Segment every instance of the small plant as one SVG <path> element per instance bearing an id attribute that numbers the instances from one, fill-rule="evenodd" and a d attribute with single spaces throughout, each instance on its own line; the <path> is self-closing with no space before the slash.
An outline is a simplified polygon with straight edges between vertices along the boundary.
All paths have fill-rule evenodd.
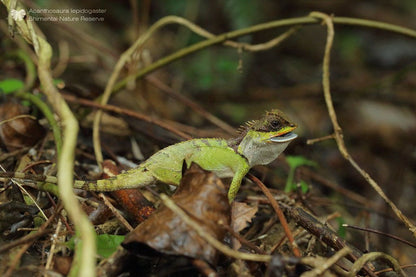
<path id="1" fill-rule="evenodd" d="M 306 166 L 317 167 L 317 164 L 313 161 L 309 160 L 302 156 L 287 156 L 286 159 L 288 163 L 290 168 L 284 192 L 285 191 L 286 193 L 297 190 L 297 184 L 294 183 L 294 179 L 295 171 L 298 167 L 302 166 Z M 308 184 L 304 181 L 302 179 L 299 183 L 302 193 L 306 193 L 308 190 Z"/>
<path id="2" fill-rule="evenodd" d="M 97 254 L 103 258 L 107 258 L 116 251 L 118 246 L 122 243 L 125 237 L 125 236 L 121 235 L 101 234 L 95 236 L 96 240 Z M 64 244 L 71 250 L 75 250 L 75 245 L 78 240 L 79 242 L 79 237 L 78 235 L 73 237 L 68 241 Z"/>

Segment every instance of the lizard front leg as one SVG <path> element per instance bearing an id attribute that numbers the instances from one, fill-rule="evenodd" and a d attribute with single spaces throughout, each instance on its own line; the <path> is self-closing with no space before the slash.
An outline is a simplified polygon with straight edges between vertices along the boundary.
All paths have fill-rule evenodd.
<path id="1" fill-rule="evenodd" d="M 250 168 L 248 164 L 244 164 L 243 166 L 239 168 L 240 169 L 236 171 L 231 183 L 228 193 L 228 198 L 230 203 L 232 203 L 237 194 L 240 187 L 243 179 L 248 172 Z"/>

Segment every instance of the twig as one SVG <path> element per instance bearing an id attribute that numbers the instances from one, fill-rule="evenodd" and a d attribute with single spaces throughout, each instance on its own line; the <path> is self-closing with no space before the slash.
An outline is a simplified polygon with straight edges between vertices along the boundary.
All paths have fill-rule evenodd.
<path id="1" fill-rule="evenodd" d="M 15 116 L 11 118 L 10 118 L 0 121 L 0 125 L 13 121 L 18 119 L 25 118 L 29 118 L 33 120 L 36 120 L 36 117 L 26 114 L 22 114 L 22 115 Z"/>
<path id="2" fill-rule="evenodd" d="M 160 194 L 160 197 L 164 204 L 176 214 L 187 224 L 194 230 L 195 230 L 198 235 L 205 240 L 215 248 L 220 251 L 224 254 L 231 257 L 238 259 L 254 261 L 261 262 L 270 262 L 272 256 L 268 255 L 264 255 L 245 253 L 236 251 L 226 246 L 216 239 L 211 235 L 204 230 L 201 226 L 190 217 L 180 208 L 167 196 L 164 194 Z"/>
<path id="3" fill-rule="evenodd" d="M 312 139 L 308 139 L 306 143 L 309 145 L 311 145 L 315 143 L 327 140 L 334 139 L 334 134 L 329 134 L 331 135 L 327 135 L 322 137 Z"/>
<path id="4" fill-rule="evenodd" d="M 273 21 L 252 26 L 238 30 L 225 33 L 198 43 L 192 45 L 182 49 L 172 54 L 160 59 L 139 71 L 133 76 L 129 76 L 116 84 L 113 90 L 118 90 L 126 85 L 130 80 L 140 78 L 159 68 L 179 59 L 194 52 L 198 51 L 210 46 L 221 43 L 228 40 L 249 34 L 275 28 L 288 26 L 307 25 L 321 23 L 318 19 L 312 16 L 306 16 L 304 17 L 300 17 Z M 370 20 L 344 17 L 333 17 L 333 22 L 337 24 L 352 25 L 375 28 L 394 32 L 416 38 L 416 31 L 411 29 L 387 23 Z"/>
<path id="5" fill-rule="evenodd" d="M 349 228 L 362 231 L 373 233 L 391 238 L 401 242 L 410 246 L 414 248 L 416 248 L 416 244 L 401 238 L 395 235 L 387 233 L 377 230 L 369 228 L 364 228 L 347 224 L 342 224 L 343 227 Z"/>
<path id="6" fill-rule="evenodd" d="M 317 18 L 322 19 L 327 27 L 327 38 L 323 62 L 323 74 L 322 81 L 324 96 L 328 111 L 334 130 L 335 140 L 338 146 L 338 148 L 343 157 L 350 162 L 350 163 L 365 179 L 390 207 L 396 215 L 407 227 L 416 239 L 416 227 L 397 207 L 385 194 L 381 188 L 371 177 L 371 176 L 358 165 L 348 152 L 344 142 L 342 130 L 338 122 L 335 110 L 332 101 L 330 89 L 330 79 L 329 77 L 330 73 L 329 69 L 330 59 L 330 53 L 332 46 L 334 35 L 333 21 L 332 17 L 320 12 L 312 12 L 311 15 Z"/>
<path id="7" fill-rule="evenodd" d="M 115 208 L 110 202 L 107 198 L 103 193 L 99 193 L 99 197 L 104 201 L 104 203 L 111 211 L 115 216 L 124 226 L 128 231 L 132 231 L 134 229 L 127 221 Z"/>
<path id="8" fill-rule="evenodd" d="M 310 271 L 306 272 L 301 276 L 304 277 L 313 277 L 320 276 L 331 267 L 339 260 L 347 255 L 351 253 L 351 249 L 347 247 L 344 247 L 344 248 L 340 250 L 335 254 L 329 258 L 324 261 L 326 262 L 321 263 L 319 267 L 316 267 Z M 303 261 L 308 258 L 304 258 Z"/>
<path id="9" fill-rule="evenodd" d="M 47 261 L 45 265 L 45 270 L 49 270 L 52 264 L 54 253 L 55 255 L 55 250 L 60 231 L 61 231 L 62 224 L 62 220 L 58 220 L 58 223 L 54 233 L 51 239 L 52 239 L 52 244 L 48 253 Z"/>
<path id="10" fill-rule="evenodd" d="M 352 253 L 348 254 L 347 258 L 352 261 L 356 261 L 358 257 L 362 256 L 362 252 L 346 241 L 338 236 L 333 231 L 323 224 L 310 214 L 305 211 L 301 208 L 297 207 L 293 208 L 281 203 L 280 205 L 287 215 L 293 219 L 296 223 L 328 245 L 336 250 L 340 250 L 348 246 L 352 251 Z M 372 277 L 377 277 L 367 266 L 364 266 L 364 270 Z"/>
<path id="11" fill-rule="evenodd" d="M 388 268 L 374 272 L 378 275 L 382 274 L 383 273 L 390 272 L 394 270 L 393 268 Z M 408 268 L 414 267 L 412 268 L 416 267 L 416 264 L 406 264 L 404 265 L 399 266 L 403 269 Z"/>
<path id="12" fill-rule="evenodd" d="M 225 42 L 229 43 L 229 40 L 235 38 L 249 34 L 274 28 L 293 25 L 297 25 L 317 23 L 316 19 L 309 17 L 303 17 L 292 19 L 287 19 L 269 22 L 230 32 L 225 33 L 215 36 L 196 25 L 185 20 L 179 17 L 168 16 L 160 20 L 161 21 L 164 19 L 171 21 L 171 22 L 180 24 L 179 22 L 198 34 L 209 38 L 203 41 L 181 49 L 172 54 L 160 59 L 137 72 L 135 75 L 128 76 L 114 85 L 114 91 L 119 90 L 132 80 L 140 78 L 149 73 L 176 60 L 207 47 L 217 44 Z M 240 49 L 242 44 L 232 44 Z M 281 42 L 282 38 L 278 41 Z M 282 36 L 285 38 L 288 36 Z"/>
<path id="13" fill-rule="evenodd" d="M 33 87 L 37 77 L 36 68 L 28 53 L 21 49 L 16 50 L 16 56 L 21 59 L 24 63 L 25 65 L 26 75 L 25 79 L 25 83 L 24 87 L 19 91 L 26 91 Z"/>
<path id="14" fill-rule="evenodd" d="M 122 108 L 112 105 L 107 104 L 103 105 L 90 100 L 79 98 L 72 95 L 66 94 L 62 94 L 63 98 L 69 102 L 72 102 L 87 106 L 98 108 L 104 110 L 111 111 L 116 113 L 123 114 L 157 125 L 177 135 L 182 138 L 187 139 L 191 139 L 192 137 L 174 128 L 170 125 L 158 119 L 150 117 L 138 112 L 127 109 Z"/>
<path id="15" fill-rule="evenodd" d="M 307 168 L 301 168 L 300 173 L 303 176 L 307 176 L 313 180 L 320 183 L 320 184 L 329 188 L 364 206 L 376 208 L 377 207 L 378 209 L 378 206 L 367 198 L 359 194 L 349 190 L 336 183 L 329 180 Z"/>
<path id="16" fill-rule="evenodd" d="M 363 268 L 366 263 L 379 259 L 385 260 L 386 261 L 392 266 L 394 270 L 398 275 L 403 277 L 407 276 L 406 274 L 400 266 L 396 259 L 395 259 L 391 256 L 381 252 L 373 252 L 362 255 L 355 263 L 354 263 L 348 275 L 346 276 L 351 277 L 357 276 L 358 272 Z"/>
<path id="17" fill-rule="evenodd" d="M 67 41 L 59 41 L 58 45 L 59 49 L 59 57 L 58 62 L 55 66 L 55 67 L 52 71 L 53 76 L 56 77 L 60 76 L 66 69 L 67 68 L 70 56 L 70 52 L 69 45 Z"/>
<path id="18" fill-rule="evenodd" d="M 274 198 L 267 187 L 257 178 L 253 175 L 252 174 L 248 174 L 249 179 L 256 183 L 260 188 L 266 196 L 270 202 L 278 217 L 286 235 L 290 243 L 293 252 L 296 257 L 301 257 L 301 254 L 299 249 L 294 239 L 289 227 L 286 219 L 276 200 Z"/>
<path id="19" fill-rule="evenodd" d="M 259 254 L 267 254 L 266 251 L 265 251 L 253 243 L 249 241 L 242 236 L 231 228 L 229 225 L 221 224 L 223 228 L 227 230 L 234 238 L 238 240 L 241 244 L 246 246 L 254 251 Z"/>

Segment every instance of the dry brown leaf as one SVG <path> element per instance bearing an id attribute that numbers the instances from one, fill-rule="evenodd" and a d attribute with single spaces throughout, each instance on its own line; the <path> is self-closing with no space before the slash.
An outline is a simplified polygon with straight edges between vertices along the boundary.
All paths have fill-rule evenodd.
<path id="1" fill-rule="evenodd" d="M 64 276 L 67 276 L 70 271 L 70 270 L 72 263 L 72 259 L 71 257 L 59 256 L 55 255 L 54 258 L 54 260 L 53 267 L 56 272 L 59 273 Z"/>
<path id="2" fill-rule="evenodd" d="M 258 207 L 256 206 L 250 206 L 245 203 L 241 202 L 233 202 L 232 209 L 232 227 L 235 232 L 239 232 L 248 226 L 248 223 L 250 223 L 252 219 L 258 211 Z"/>
<path id="3" fill-rule="evenodd" d="M 10 151 L 16 150 L 21 148 L 33 146 L 35 144 L 44 136 L 45 132 L 42 126 L 38 124 L 38 122 L 27 114 L 24 106 L 14 102 L 7 102 L 0 105 L 0 126 L 0 139 L 2 144 Z"/>
<path id="4" fill-rule="evenodd" d="M 245 203 L 241 202 L 236 202 L 234 201 L 232 205 L 231 218 L 231 228 L 237 233 L 246 228 L 251 221 L 253 217 L 254 217 L 258 210 L 258 206 L 250 206 Z M 232 244 L 234 249 L 238 249 L 241 247 L 241 243 L 236 239 L 233 239 L 233 240 Z"/>
<path id="5" fill-rule="evenodd" d="M 139 255 L 152 256 L 159 252 L 172 255 L 182 255 L 188 257 L 204 260 L 214 265 L 217 257 L 217 251 L 202 238 L 189 226 L 179 217 L 166 207 L 162 206 L 144 222 L 135 228 L 136 229 L 127 235 L 123 245 L 126 249 L 131 250 Z M 172 200 L 185 211 L 204 228 L 205 232 L 213 236 L 218 240 L 223 241 L 226 231 L 221 224 L 229 225 L 230 219 L 230 207 L 227 197 L 227 191 L 224 185 L 218 177 L 213 173 L 205 171 L 195 164 L 193 164 L 183 177 L 180 185 L 176 192 L 172 197 Z"/>

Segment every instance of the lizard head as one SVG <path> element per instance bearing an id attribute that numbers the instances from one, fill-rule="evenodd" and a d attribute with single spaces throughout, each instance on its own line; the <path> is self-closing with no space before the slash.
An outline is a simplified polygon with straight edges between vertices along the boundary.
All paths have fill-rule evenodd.
<path id="1" fill-rule="evenodd" d="M 240 128 L 240 138 L 241 140 L 238 145 L 237 152 L 241 154 L 247 158 L 251 166 L 263 164 L 267 164 L 274 160 L 286 148 L 289 143 L 297 137 L 297 135 L 291 131 L 297 128 L 297 125 L 290 121 L 282 111 L 276 109 L 268 112 L 260 119 L 247 122 L 246 125 Z"/>
<path id="2" fill-rule="evenodd" d="M 298 127 L 297 125 L 290 121 L 284 113 L 279 110 L 275 109 L 268 112 L 260 119 L 247 122 L 245 127 L 242 131 L 245 135 L 257 133 L 256 138 L 266 143 L 281 143 L 290 142 L 298 136 L 294 133 L 291 132 Z"/>

